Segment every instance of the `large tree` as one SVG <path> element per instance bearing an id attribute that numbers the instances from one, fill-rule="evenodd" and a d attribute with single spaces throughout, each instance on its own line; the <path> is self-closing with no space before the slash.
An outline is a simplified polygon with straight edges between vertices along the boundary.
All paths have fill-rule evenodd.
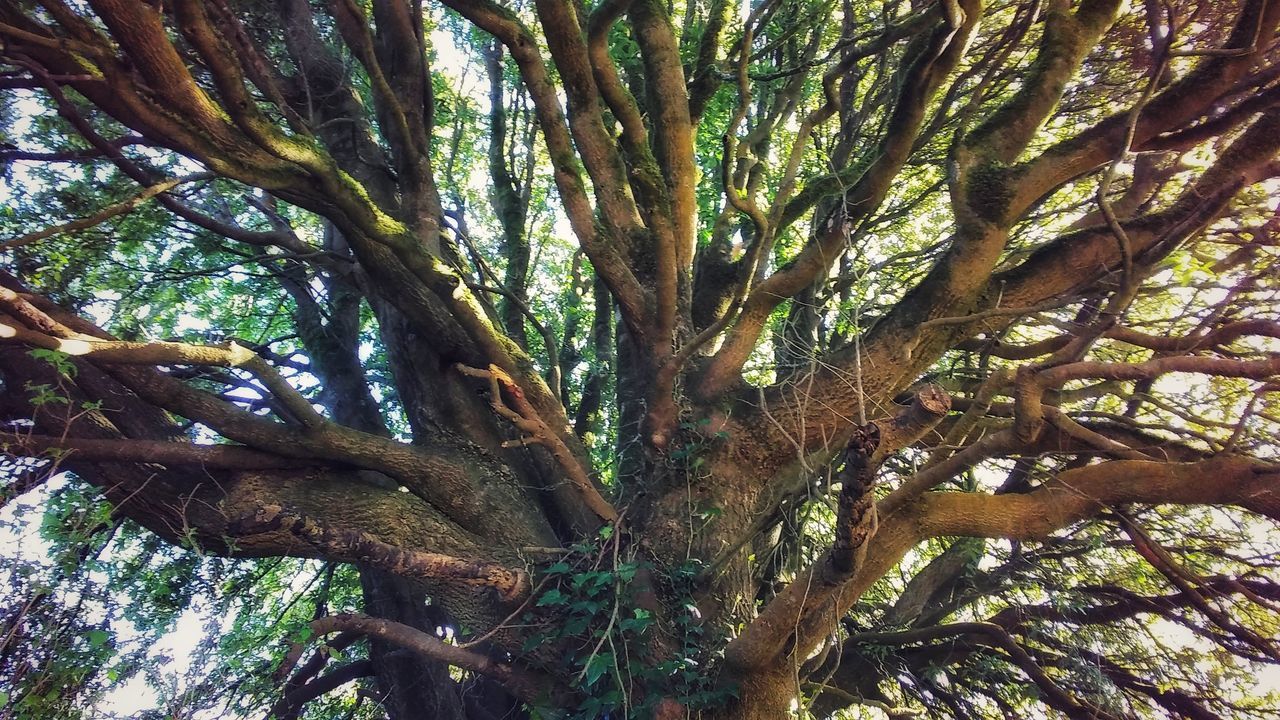
<path id="1" fill-rule="evenodd" d="M 49 566 L 11 557 L 0 644 L 0 716 L 74 717 L 129 673 L 154 671 L 144 648 L 193 602 L 209 617 L 210 674 L 168 700 L 168 712 L 463 719 L 526 717 L 782 718 L 791 713 L 950 717 L 1276 717 L 1280 707 L 1246 680 L 1279 656 L 1274 524 L 1280 517 L 1277 190 L 1280 173 L 1280 3 L 1275 0 L 762 0 L 758 2 L 407 0 L 2 0 L 0 18 L 6 212 L 0 220 L 0 411 L 5 503 L 42 499 Z"/>

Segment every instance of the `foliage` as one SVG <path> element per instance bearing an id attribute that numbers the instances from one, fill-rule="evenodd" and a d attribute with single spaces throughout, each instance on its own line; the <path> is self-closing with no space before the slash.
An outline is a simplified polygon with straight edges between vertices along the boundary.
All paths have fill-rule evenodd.
<path id="1" fill-rule="evenodd" d="M 694 562 L 675 568 L 670 576 L 657 576 L 652 564 L 636 558 L 619 557 L 621 539 L 606 525 L 596 543 L 577 543 L 562 559 L 541 569 L 532 609 L 520 619 L 534 629 L 522 649 L 528 653 L 549 651 L 561 656 L 554 659 L 575 674 L 575 684 L 586 696 L 571 716 L 585 720 L 602 716 L 621 718 L 651 717 L 664 697 L 648 689 L 664 687 L 670 698 L 695 712 L 720 704 L 737 693 L 733 686 L 716 687 L 705 666 L 717 660 L 711 654 L 693 592 L 698 567 Z M 654 582 L 667 586 L 670 606 L 666 611 L 654 607 Z M 670 638 L 654 638 L 666 630 L 658 625 L 655 614 L 670 615 Z M 667 656 L 655 652 L 666 645 L 676 650 Z"/>

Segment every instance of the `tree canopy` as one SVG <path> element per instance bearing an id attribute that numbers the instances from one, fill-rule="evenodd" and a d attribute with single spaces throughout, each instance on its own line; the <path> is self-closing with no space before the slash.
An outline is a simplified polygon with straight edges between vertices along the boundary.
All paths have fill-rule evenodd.
<path id="1" fill-rule="evenodd" d="M 5 512 L 0 619 L 0 718 L 103 717 L 122 687 L 151 687 L 150 717 L 485 719 L 510 718 L 1274 718 L 1280 715 L 1280 532 L 1280 2 L 1160 0 L 441 0 L 0 0 L 0 496 Z M 176 623 L 195 619 L 205 634 L 183 674 L 167 669 L 162 650 Z"/>

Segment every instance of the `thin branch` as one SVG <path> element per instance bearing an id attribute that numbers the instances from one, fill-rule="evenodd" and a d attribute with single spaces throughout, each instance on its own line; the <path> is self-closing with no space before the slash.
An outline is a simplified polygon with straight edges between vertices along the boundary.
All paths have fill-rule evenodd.
<path id="1" fill-rule="evenodd" d="M 358 632 L 371 638 L 399 646 L 428 659 L 442 662 L 491 677 L 527 703 L 542 700 L 550 692 L 554 693 L 555 689 L 548 679 L 510 664 L 497 661 L 481 653 L 445 643 L 434 636 L 406 625 L 389 620 L 355 614 L 343 613 L 317 619 L 311 623 L 311 628 L 318 636 L 341 631 Z"/>
<path id="2" fill-rule="evenodd" d="M 964 622 L 899 632 L 858 634 L 850 637 L 847 641 L 850 645 L 895 645 L 925 642 L 958 635 L 974 635 L 984 639 L 990 644 L 1003 650 L 1009 657 L 1035 684 L 1045 695 L 1049 704 L 1075 720 L 1116 720 L 1116 716 L 1100 708 L 1075 699 L 1050 678 L 1040 666 L 1004 628 L 991 623 L 981 622 Z"/>
<path id="3" fill-rule="evenodd" d="M 23 236 L 0 242 L 0 252 L 16 249 L 48 238 L 75 232 L 96 226 L 112 218 L 131 212 L 153 197 L 171 190 L 179 185 L 214 178 L 214 173 L 201 172 L 178 178 L 168 179 L 148 186 L 128 199 L 108 206 L 88 217 L 33 232 Z"/>
<path id="4" fill-rule="evenodd" d="M 600 493 L 583 467 L 556 433 L 549 428 L 526 399 L 523 391 L 513 378 L 496 365 L 492 365 L 486 370 L 458 364 L 454 367 L 464 375 L 490 381 L 491 405 L 498 414 L 509 421 L 526 435 L 519 440 L 504 442 L 504 446 L 542 445 L 549 451 L 565 471 L 587 507 L 603 522 L 617 522 L 619 514 Z M 503 389 L 515 406 L 514 410 L 503 401 Z"/>

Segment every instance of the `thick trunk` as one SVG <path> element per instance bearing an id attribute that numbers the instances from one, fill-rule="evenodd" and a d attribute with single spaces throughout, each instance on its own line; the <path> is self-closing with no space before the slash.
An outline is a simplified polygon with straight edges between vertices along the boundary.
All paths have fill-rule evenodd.
<path id="1" fill-rule="evenodd" d="M 785 720 L 793 708 L 797 696 L 795 679 L 793 675 L 757 672 L 726 680 L 735 688 L 736 697 L 718 707 L 709 708 L 701 714 L 702 720 Z"/>

